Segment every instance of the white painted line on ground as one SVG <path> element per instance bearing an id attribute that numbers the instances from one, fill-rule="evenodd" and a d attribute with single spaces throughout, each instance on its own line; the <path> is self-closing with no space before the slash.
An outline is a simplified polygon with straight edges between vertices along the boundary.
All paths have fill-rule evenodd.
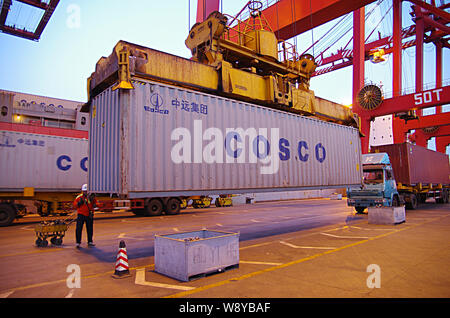
<path id="1" fill-rule="evenodd" d="M 256 223 L 260 223 L 263 222 L 255 219 L 251 219 L 250 221 Z"/>
<path id="2" fill-rule="evenodd" d="M 321 249 L 332 250 L 336 248 L 334 247 L 322 247 L 304 246 L 299 246 L 289 243 L 288 243 L 284 241 L 280 241 L 278 242 L 289 247 L 299 249 Z"/>
<path id="3" fill-rule="evenodd" d="M 223 225 L 219 223 L 216 223 L 217 226 L 222 227 L 223 227 Z"/>
<path id="4" fill-rule="evenodd" d="M 185 291 L 194 289 L 196 287 L 183 286 L 167 284 L 152 282 L 147 282 L 145 279 L 145 268 L 140 268 L 142 269 L 136 269 L 136 273 L 135 284 L 140 285 L 154 287 L 172 289 L 183 290 Z"/>
<path id="5" fill-rule="evenodd" d="M 126 233 L 120 233 L 117 238 L 124 238 Z"/>
<path id="6" fill-rule="evenodd" d="M 266 262 L 250 261 L 244 261 L 240 260 L 239 263 L 246 264 L 250 264 L 263 265 L 278 266 L 284 264 L 282 263 L 270 262 Z"/>
<path id="7" fill-rule="evenodd" d="M 339 238 L 356 239 L 367 239 L 370 237 L 364 236 L 345 236 L 335 235 L 327 233 L 321 232 L 320 234 L 332 237 Z"/>
<path id="8" fill-rule="evenodd" d="M 176 232 L 179 232 L 179 229 L 176 227 L 175 227 L 172 229 Z"/>
<path id="9" fill-rule="evenodd" d="M 72 298 L 73 295 L 75 290 L 73 289 L 71 289 L 69 293 L 64 297 L 67 298 Z"/>

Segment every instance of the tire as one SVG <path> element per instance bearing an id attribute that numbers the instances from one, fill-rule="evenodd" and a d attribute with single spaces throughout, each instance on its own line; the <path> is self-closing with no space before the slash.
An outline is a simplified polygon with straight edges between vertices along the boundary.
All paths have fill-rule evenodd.
<path id="1" fill-rule="evenodd" d="M 445 204 L 449 203 L 450 198 L 449 197 L 449 192 L 446 188 L 444 191 L 443 189 L 444 197 L 444 202 Z"/>
<path id="2" fill-rule="evenodd" d="M 180 213 L 180 209 L 181 209 L 180 205 L 181 203 L 179 199 L 175 198 L 170 198 L 167 202 L 165 211 L 167 215 L 175 215 Z"/>
<path id="3" fill-rule="evenodd" d="M 367 207 L 357 206 L 359 207 L 355 207 L 355 209 L 358 214 L 362 214 L 366 208 Z"/>
<path id="4" fill-rule="evenodd" d="M 150 216 L 158 216 L 162 214 L 163 210 L 163 206 L 162 202 L 158 199 L 153 199 L 149 200 L 145 207 L 145 214 L 143 215 Z"/>
<path id="5" fill-rule="evenodd" d="M 419 204 L 418 201 L 417 196 L 415 194 L 411 194 L 410 197 L 410 202 L 407 203 L 406 207 L 409 209 L 413 210 L 417 209 Z"/>
<path id="6" fill-rule="evenodd" d="M 5 203 L 1 204 L 0 205 L 0 227 L 8 226 L 13 223 L 14 220 L 16 216 L 16 212 L 14 208 L 11 204 Z"/>

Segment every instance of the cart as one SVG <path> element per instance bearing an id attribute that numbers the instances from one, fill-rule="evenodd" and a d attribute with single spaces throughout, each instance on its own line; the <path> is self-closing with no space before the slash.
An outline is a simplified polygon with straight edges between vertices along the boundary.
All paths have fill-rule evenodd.
<path id="1" fill-rule="evenodd" d="M 62 244 L 65 233 L 68 229 L 71 223 L 75 221 L 76 212 L 67 218 L 62 220 L 60 219 L 54 220 L 42 221 L 37 225 L 35 227 L 35 232 L 37 238 L 35 242 L 36 246 L 41 247 L 45 247 L 49 245 L 47 239 L 50 238 L 50 242 L 54 245 L 58 246 Z"/>

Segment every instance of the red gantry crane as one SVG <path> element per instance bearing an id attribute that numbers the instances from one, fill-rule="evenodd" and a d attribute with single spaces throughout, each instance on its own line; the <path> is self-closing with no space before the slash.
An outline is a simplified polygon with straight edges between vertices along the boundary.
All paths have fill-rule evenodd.
<path id="1" fill-rule="evenodd" d="M 450 4 L 437 5 L 435 0 L 428 2 L 420 0 L 403 0 L 412 3 L 412 10 L 411 14 L 414 24 L 402 30 L 402 0 L 392 0 L 393 22 L 392 36 L 381 38 L 368 43 L 365 42 L 365 6 L 376 1 L 372 0 L 355 1 L 349 0 L 279 0 L 269 4 L 269 1 L 256 1 L 262 4 L 266 3 L 266 7 L 262 12 L 279 41 L 286 40 L 347 14 L 353 11 L 353 48 L 341 48 L 335 53 L 325 57 L 322 51 L 315 55 L 318 67 L 313 76 L 317 76 L 349 66 L 353 66 L 353 111 L 360 117 L 360 131 L 364 135 L 361 140 L 363 153 L 369 152 L 369 142 L 370 124 L 374 117 L 395 114 L 393 122 L 394 143 L 406 142 L 406 133 L 414 129 L 416 131 L 409 139 L 419 145 L 426 147 L 428 138 L 436 137 L 436 150 L 445 153 L 446 147 L 450 142 L 450 114 L 442 112 L 441 106 L 450 103 L 450 86 L 442 84 L 442 50 L 450 47 L 448 42 L 450 15 L 446 10 L 450 8 Z M 392 84 L 393 90 L 393 97 L 384 99 L 380 88 L 375 85 L 365 85 L 364 62 L 370 59 L 380 59 L 387 54 L 393 54 Z M 416 48 L 415 71 L 415 92 L 402 95 L 402 50 L 413 46 Z M 431 89 L 424 89 L 423 81 L 424 43 L 433 43 L 436 48 L 436 86 Z M 219 11 L 219 0 L 198 0 L 197 22 L 201 22 L 213 11 Z M 436 106 L 436 114 L 422 117 L 422 109 Z"/>

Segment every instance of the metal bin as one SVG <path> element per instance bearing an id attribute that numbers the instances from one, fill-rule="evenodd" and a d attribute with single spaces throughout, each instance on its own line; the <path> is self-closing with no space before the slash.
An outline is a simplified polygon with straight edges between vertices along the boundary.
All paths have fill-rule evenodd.
<path id="1" fill-rule="evenodd" d="M 188 281 L 193 278 L 210 273 L 218 272 L 231 267 L 238 266 L 239 262 L 239 233 L 235 233 L 219 231 L 200 230 L 196 231 L 162 235 L 155 235 L 155 271 L 170 277 L 183 281 Z"/>

